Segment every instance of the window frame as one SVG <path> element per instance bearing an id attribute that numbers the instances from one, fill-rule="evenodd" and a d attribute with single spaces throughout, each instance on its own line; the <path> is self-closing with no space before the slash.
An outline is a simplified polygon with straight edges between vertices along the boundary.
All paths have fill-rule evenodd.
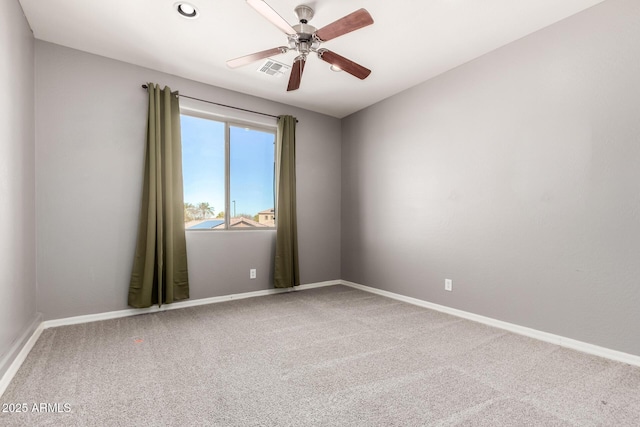
<path id="1" fill-rule="evenodd" d="M 202 231 L 206 232 L 245 231 L 255 232 L 264 231 L 272 231 L 276 230 L 276 225 L 263 227 L 243 227 L 233 228 L 230 226 L 231 214 L 231 196 L 230 192 L 231 180 L 231 173 L 230 169 L 231 157 L 231 152 L 230 127 L 248 128 L 249 129 L 273 134 L 274 138 L 273 177 L 274 219 L 275 217 L 275 208 L 276 190 L 275 186 L 276 158 L 276 145 L 277 124 L 274 119 L 269 120 L 265 118 L 256 119 L 255 117 L 251 118 L 247 113 L 239 112 L 239 114 L 229 115 L 228 112 L 223 113 L 222 107 L 206 104 L 204 106 L 202 102 L 183 102 L 182 98 L 180 101 L 180 116 L 184 115 L 219 122 L 224 124 L 224 138 L 225 176 L 224 193 L 225 203 L 224 210 L 225 214 L 224 219 L 224 228 L 220 229 L 189 229 L 185 228 L 185 232 L 198 232 Z"/>

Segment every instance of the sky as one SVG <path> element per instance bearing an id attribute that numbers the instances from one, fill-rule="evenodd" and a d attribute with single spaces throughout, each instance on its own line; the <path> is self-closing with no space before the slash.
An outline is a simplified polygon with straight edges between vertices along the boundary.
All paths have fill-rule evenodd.
<path id="1" fill-rule="evenodd" d="M 224 209 L 225 203 L 224 195 L 225 183 L 225 123 L 181 114 L 184 197 L 185 203 L 199 204 L 207 201 L 213 208 L 215 216 Z M 273 208 L 274 204 L 273 187 L 275 134 L 259 130 L 230 125 L 230 208 L 233 216 L 234 205 L 231 201 L 235 200 L 236 214 L 247 214 L 254 215 L 263 210 Z"/>

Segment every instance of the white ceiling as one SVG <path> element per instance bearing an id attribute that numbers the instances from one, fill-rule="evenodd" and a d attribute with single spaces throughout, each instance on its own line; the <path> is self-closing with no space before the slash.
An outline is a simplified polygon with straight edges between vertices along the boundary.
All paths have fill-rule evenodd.
<path id="1" fill-rule="evenodd" d="M 300 90 L 286 92 L 288 75 L 276 79 L 255 71 L 262 62 L 233 70 L 227 67 L 225 60 L 286 44 L 286 36 L 242 0 L 186 0 L 198 8 L 201 14 L 198 19 L 185 19 L 175 12 L 173 0 L 19 0 L 36 38 L 225 88 L 257 96 L 341 118 L 603 1 L 595 0 L 267 0 L 268 4 L 293 25 L 297 23 L 293 10 L 298 4 L 306 4 L 315 9 L 315 17 L 308 23 L 319 28 L 362 7 L 366 8 L 375 20 L 374 24 L 323 44 L 327 48 L 371 69 L 373 73 L 363 82 L 349 74 L 331 72 L 327 63 L 312 55 L 307 61 Z M 291 64 L 296 53 L 290 52 L 273 58 Z"/>

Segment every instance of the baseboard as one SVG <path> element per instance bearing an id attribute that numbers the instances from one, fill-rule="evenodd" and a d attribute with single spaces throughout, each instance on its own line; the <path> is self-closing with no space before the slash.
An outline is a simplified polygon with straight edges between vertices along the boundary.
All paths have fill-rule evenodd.
<path id="1" fill-rule="evenodd" d="M 299 285 L 293 288 L 269 289 L 214 297 L 182 301 L 164 305 L 160 307 L 155 306 L 141 309 L 129 309 L 86 315 L 44 321 L 43 324 L 44 329 L 61 326 L 79 324 L 145 314 L 154 313 L 183 308 L 192 307 L 248 298 L 264 296 L 297 291 L 340 284 L 341 280 L 336 280 Z"/>
<path id="2" fill-rule="evenodd" d="M 43 330 L 42 323 L 42 315 L 38 312 L 34 319 L 24 331 L 20 337 L 16 340 L 0 363 L 0 396 L 1 397 L 38 339 Z"/>
<path id="3" fill-rule="evenodd" d="M 375 288 L 343 280 L 340 280 L 341 284 L 357 289 L 398 300 L 404 302 L 434 310 L 477 322 L 543 341 L 589 354 L 636 366 L 640 366 L 640 356 L 630 354 L 584 342 L 522 326 L 441 305 Z"/>

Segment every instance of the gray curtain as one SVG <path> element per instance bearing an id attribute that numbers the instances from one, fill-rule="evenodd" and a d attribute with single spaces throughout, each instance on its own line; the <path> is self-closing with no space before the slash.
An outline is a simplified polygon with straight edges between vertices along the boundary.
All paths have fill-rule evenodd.
<path id="1" fill-rule="evenodd" d="M 295 148 L 295 140 L 296 118 L 291 116 L 279 116 L 277 124 L 276 145 L 276 225 L 277 229 L 274 277 L 274 287 L 279 288 L 285 288 L 300 285 L 298 257 L 296 199 Z"/>
<path id="2" fill-rule="evenodd" d="M 149 104 L 143 191 L 135 256 L 129 289 L 128 304 L 133 307 L 142 308 L 156 304 L 160 305 L 189 297 L 186 245 L 184 226 L 184 204 L 183 197 L 180 116 L 178 96 L 167 87 L 162 91 L 158 85 L 148 84 Z"/>

